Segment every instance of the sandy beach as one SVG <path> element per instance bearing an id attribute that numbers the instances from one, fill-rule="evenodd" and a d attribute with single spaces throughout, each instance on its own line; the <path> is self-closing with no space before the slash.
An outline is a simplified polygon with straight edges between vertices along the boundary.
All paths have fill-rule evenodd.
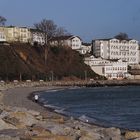
<path id="1" fill-rule="evenodd" d="M 5 140 L 8 140 L 8 136 L 9 137 L 13 140 L 19 140 L 17 139 L 28 140 L 82 140 L 111 140 L 109 139 L 116 140 L 134 139 L 140 137 L 140 133 L 139 132 L 121 131 L 120 129 L 112 127 L 113 128 L 106 128 L 94 125 L 92 125 L 82 122 L 81 121 L 68 118 L 54 112 L 52 112 L 36 103 L 28 99 L 29 95 L 34 92 L 47 90 L 52 89 L 59 88 L 61 87 L 47 86 L 38 87 L 34 86 L 28 87 L 22 87 L 8 88 L 1 93 L 2 97 L 0 108 L 1 112 L 0 117 L 1 121 L 5 124 L 5 127 L 1 128 L 0 126 L 0 136 L 2 135 L 3 136 L 0 140 L 5 138 Z M 13 138 L 12 132 L 13 133 L 15 134 Z"/>
<path id="2" fill-rule="evenodd" d="M 61 115 L 54 112 L 50 111 L 50 109 L 45 108 L 39 104 L 34 102 L 31 98 L 32 98 L 31 95 L 32 97 L 34 93 L 38 93 L 37 94 L 41 91 L 49 90 L 54 89 L 63 88 L 61 87 L 56 87 L 52 86 L 46 87 L 48 86 L 44 87 L 45 86 L 41 87 L 26 87 L 14 88 L 5 90 L 3 96 L 2 101 L 4 105 L 12 107 L 26 108 L 28 110 L 33 110 L 37 111 L 41 113 L 41 115 L 43 115 L 47 114 L 47 118 L 48 116 L 50 117 L 56 115 L 54 116 L 58 115 L 56 116 L 61 116 Z"/>
<path id="3" fill-rule="evenodd" d="M 56 87 L 23 87 L 19 88 L 9 89 L 5 91 L 4 91 L 3 102 L 6 106 L 17 107 L 25 108 L 38 111 L 41 112 L 43 112 L 47 110 L 43 107 L 34 102 L 32 102 L 32 101 L 28 99 L 28 97 L 31 93 L 39 91 L 47 90 L 55 88 Z"/>

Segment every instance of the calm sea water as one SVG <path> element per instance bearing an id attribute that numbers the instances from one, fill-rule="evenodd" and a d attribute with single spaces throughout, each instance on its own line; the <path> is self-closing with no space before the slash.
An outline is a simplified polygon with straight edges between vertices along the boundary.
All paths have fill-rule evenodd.
<path id="1" fill-rule="evenodd" d="M 44 102 L 43 103 L 46 107 L 50 107 L 54 109 L 57 113 L 58 112 L 71 116 L 78 118 L 84 121 L 88 120 L 89 122 L 106 126 L 111 126 L 130 129 L 140 130 L 140 86 L 128 86 L 124 87 L 108 87 L 86 88 L 69 89 L 59 90 L 54 90 L 43 92 L 40 95 L 40 102 Z"/>

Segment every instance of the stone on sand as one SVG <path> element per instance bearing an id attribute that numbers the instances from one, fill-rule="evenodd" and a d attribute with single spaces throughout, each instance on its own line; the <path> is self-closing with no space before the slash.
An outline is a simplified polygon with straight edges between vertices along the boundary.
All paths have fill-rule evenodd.
<path id="1" fill-rule="evenodd" d="M 7 123 L 1 119 L 0 120 L 0 130 L 9 129 L 17 129 L 15 126 L 8 123 Z"/>
<path id="2" fill-rule="evenodd" d="M 10 116 L 15 118 L 19 120 L 19 122 L 20 122 L 27 126 L 32 126 L 34 124 L 38 123 L 38 122 L 35 117 L 30 114 L 26 112 L 14 112 L 10 114 Z"/>
<path id="3" fill-rule="evenodd" d="M 140 132 L 135 132 L 137 131 L 131 132 L 133 131 L 127 131 L 125 134 L 125 139 L 130 140 L 128 139 L 133 139 L 140 138 Z"/>

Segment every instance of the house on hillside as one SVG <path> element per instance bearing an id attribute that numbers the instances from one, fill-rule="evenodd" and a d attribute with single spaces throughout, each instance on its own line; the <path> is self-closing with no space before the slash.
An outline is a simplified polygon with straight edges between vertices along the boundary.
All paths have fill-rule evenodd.
<path id="1" fill-rule="evenodd" d="M 39 30 L 35 29 L 30 29 L 30 35 L 31 39 L 30 37 L 30 42 L 33 46 L 35 44 L 44 45 L 45 44 L 45 40 L 47 37 L 45 39 L 45 36 L 43 32 Z"/>
<path id="2" fill-rule="evenodd" d="M 28 28 L 27 27 L 23 27 L 9 26 L 3 26 L 5 27 L 0 27 L 0 31 L 3 31 L 6 37 L 7 42 L 17 42 L 28 43 L 30 40 L 30 32 Z"/>
<path id="3" fill-rule="evenodd" d="M 82 43 L 81 48 L 78 50 L 80 54 L 86 54 L 91 52 L 91 43 Z"/>
<path id="4" fill-rule="evenodd" d="M 140 43 L 139 46 L 139 50 L 138 48 L 139 58 L 139 65 L 140 63 Z"/>
<path id="5" fill-rule="evenodd" d="M 81 38 L 77 36 L 69 35 L 71 36 L 65 36 L 55 37 L 50 40 L 49 43 L 51 46 L 66 46 L 70 47 L 74 50 L 77 50 L 81 48 L 82 42 Z"/>
<path id="6" fill-rule="evenodd" d="M 2 32 L 0 32 L 0 42 L 6 42 L 6 37 L 4 33 Z"/>
<path id="7" fill-rule="evenodd" d="M 138 64 L 139 62 L 139 53 L 138 48 L 139 50 L 139 45 L 138 41 L 133 39 L 121 40 L 115 38 L 111 38 L 109 39 L 97 39 L 92 41 L 92 51 L 94 56 L 98 58 L 99 57 L 103 58 L 104 59 L 111 59 L 109 60 L 118 59 L 122 59 L 120 60 L 124 61 L 128 62 L 128 64 Z"/>

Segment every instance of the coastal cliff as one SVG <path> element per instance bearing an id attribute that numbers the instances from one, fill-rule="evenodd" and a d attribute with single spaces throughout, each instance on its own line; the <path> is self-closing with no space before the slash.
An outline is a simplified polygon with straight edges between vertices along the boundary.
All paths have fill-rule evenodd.
<path id="1" fill-rule="evenodd" d="M 99 76 L 90 69 L 90 67 L 85 64 L 84 65 L 83 57 L 82 55 L 68 47 L 48 47 L 47 52 L 47 60 L 45 64 L 44 57 L 44 53 L 45 51 L 43 46 L 32 46 L 28 44 L 14 43 L 15 44 L 5 45 L 1 45 L 0 48 L 0 63 L 1 67 L 0 68 L 0 76 L 1 80 L 29 80 L 27 79 L 34 80 L 41 80 L 39 79 L 51 81 L 52 80 L 57 80 L 68 79 L 66 80 L 73 79 L 71 80 L 84 79 L 85 77 L 85 71 L 87 74 L 87 78 L 101 79 L 100 78 L 100 76 Z"/>

